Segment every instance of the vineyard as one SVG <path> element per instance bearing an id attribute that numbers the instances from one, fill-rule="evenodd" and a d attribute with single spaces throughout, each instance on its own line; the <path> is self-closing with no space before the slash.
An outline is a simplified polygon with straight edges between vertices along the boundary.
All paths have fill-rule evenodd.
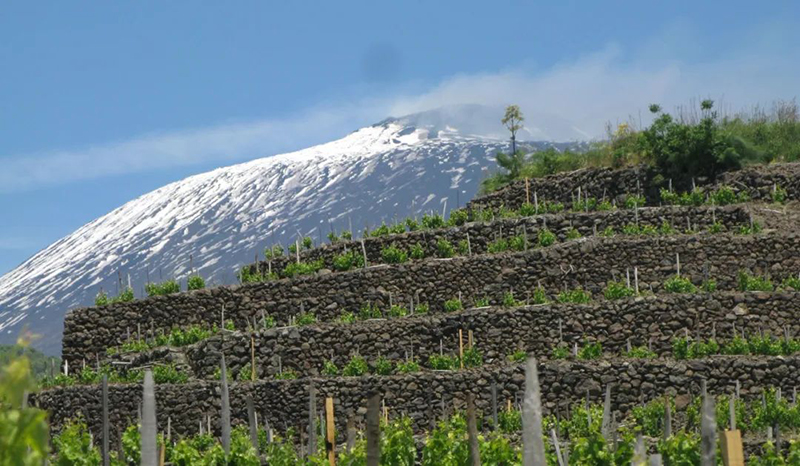
<path id="1" fill-rule="evenodd" d="M 593 168 L 512 183 L 456 209 L 433 212 L 356 231 L 350 226 L 321 238 L 298 237 L 292 245 L 265 244 L 252 263 L 242 265 L 237 286 L 208 287 L 200 275 L 149 284 L 141 297 L 123 283 L 116 297 L 98 289 L 96 306 L 71 310 L 64 323 L 63 364 L 35 383 L 24 357 L 14 359 L 3 371 L 0 391 L 39 430 L 47 413 L 50 451 L 24 450 L 34 465 L 49 456 L 53 464 L 155 464 L 529 465 L 715 464 L 800 465 L 800 413 L 796 388 L 800 383 L 800 253 L 800 165 L 774 164 L 727 173 L 716 179 L 670 180 L 646 167 Z"/>

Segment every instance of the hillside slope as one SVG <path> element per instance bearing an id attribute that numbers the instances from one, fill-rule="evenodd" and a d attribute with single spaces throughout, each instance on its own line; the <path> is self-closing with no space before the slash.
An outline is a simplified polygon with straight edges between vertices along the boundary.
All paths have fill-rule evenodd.
<path id="1" fill-rule="evenodd" d="M 101 287 L 113 295 L 117 292 L 119 281 L 131 283 L 138 297 L 143 294 L 143 283 L 173 277 L 183 280 L 193 267 L 211 284 L 235 284 L 237 268 L 250 261 L 270 243 L 293 242 L 298 232 L 320 241 L 332 228 L 362 230 L 365 225 L 430 210 L 441 211 L 446 201 L 448 211 L 474 196 L 481 174 L 494 167 L 494 154 L 505 147 L 505 141 L 469 135 L 466 124 L 448 122 L 449 114 L 427 112 L 406 117 L 389 119 L 354 132 L 339 140 L 291 153 L 267 157 L 193 176 L 148 193 L 93 221 L 46 248 L 0 279 L 0 343 L 12 343 L 23 326 L 42 336 L 36 346 L 50 354 L 59 353 L 64 313 L 70 308 L 90 304 Z"/>

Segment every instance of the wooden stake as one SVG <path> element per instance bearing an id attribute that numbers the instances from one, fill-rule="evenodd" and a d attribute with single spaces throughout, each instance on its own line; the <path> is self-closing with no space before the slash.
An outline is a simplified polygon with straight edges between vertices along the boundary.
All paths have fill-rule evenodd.
<path id="1" fill-rule="evenodd" d="M 473 332 L 474 331 L 470 330 L 468 332 L 468 348 L 471 349 L 473 348 Z"/>
<path id="2" fill-rule="evenodd" d="M 527 360 L 526 366 L 525 383 L 525 393 L 523 405 L 522 419 L 523 429 L 523 464 L 527 466 L 546 466 L 544 445 L 542 433 L 542 419 L 541 396 L 536 359 L 532 357 Z"/>
<path id="3" fill-rule="evenodd" d="M 701 466 L 716 466 L 716 432 L 715 409 L 715 404 L 713 396 L 708 395 L 706 380 L 703 380 L 701 385 L 702 397 L 701 432 Z"/>
<path id="4" fill-rule="evenodd" d="M 367 255 L 365 247 L 365 244 L 363 239 L 361 239 L 361 245 L 364 262 L 364 268 L 368 267 Z"/>
<path id="5" fill-rule="evenodd" d="M 529 184 L 529 180 L 526 176 L 525 180 L 526 198 L 526 203 L 529 204 L 530 204 L 530 195 Z"/>
<path id="6" fill-rule="evenodd" d="M 256 371 L 255 350 L 254 338 L 251 334 L 251 381 L 256 381 Z"/>
<path id="7" fill-rule="evenodd" d="M 335 433 L 334 410 L 333 397 L 326 397 L 325 407 L 326 405 L 326 449 L 328 460 L 330 466 L 335 466 Z"/>
<path id="8" fill-rule="evenodd" d="M 366 466 L 379 466 L 381 454 L 380 441 L 380 410 L 381 398 L 379 394 L 375 394 L 368 398 L 366 420 L 366 435 L 367 439 L 366 456 Z"/>
<path id="9" fill-rule="evenodd" d="M 466 234 L 466 238 L 468 251 L 468 255 L 470 256 L 472 255 L 470 237 L 468 231 Z"/>
<path id="10" fill-rule="evenodd" d="M 107 375 L 104 374 L 102 378 L 102 456 L 103 466 L 110 466 L 109 436 L 110 432 L 109 431 L 108 382 Z"/>
<path id="11" fill-rule="evenodd" d="M 498 430 L 498 422 L 497 399 L 497 385 L 495 381 L 493 381 L 491 387 L 492 412 L 493 429 L 496 431 Z"/>
<path id="12" fill-rule="evenodd" d="M 463 342 L 463 333 L 462 329 L 459 329 L 459 350 L 460 368 L 462 369 L 464 368 L 463 355 L 464 351 Z"/>
<path id="13" fill-rule="evenodd" d="M 468 437 L 470 464 L 473 466 L 480 466 L 481 464 L 478 440 L 478 435 L 475 410 L 474 401 L 474 395 L 471 393 L 467 393 L 467 423 Z"/>
<path id="14" fill-rule="evenodd" d="M 157 435 L 156 418 L 155 385 L 152 372 L 150 368 L 146 368 L 144 373 L 143 394 L 141 434 L 140 444 L 141 458 L 141 466 L 156 466 L 158 461 L 157 452 L 157 444 L 156 439 Z"/>
<path id="15" fill-rule="evenodd" d="M 316 452 L 316 430 L 315 426 L 316 422 L 316 391 L 314 382 L 312 379 L 309 386 L 309 402 L 308 447 L 308 456 L 313 456 Z"/>
<path id="16" fill-rule="evenodd" d="M 676 253 L 676 274 L 679 278 L 681 273 L 680 268 L 680 258 L 679 253 Z"/>
<path id="17" fill-rule="evenodd" d="M 356 431 L 354 418 L 350 417 L 347 422 L 346 431 L 347 434 L 346 451 L 349 454 L 353 449 L 355 445 L 357 432 Z"/>
<path id="18" fill-rule="evenodd" d="M 256 415 L 254 407 L 254 402 L 252 396 L 248 395 L 246 399 L 246 403 L 248 416 L 249 430 L 250 435 L 251 443 L 256 452 L 260 455 L 259 451 L 259 447 Z"/>

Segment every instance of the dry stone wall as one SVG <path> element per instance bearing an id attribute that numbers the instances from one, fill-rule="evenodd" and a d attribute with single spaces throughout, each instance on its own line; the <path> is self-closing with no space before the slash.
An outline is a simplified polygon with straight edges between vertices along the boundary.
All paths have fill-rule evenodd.
<path id="1" fill-rule="evenodd" d="M 800 357 L 715 357 L 706 359 L 685 361 L 657 360 L 606 360 L 599 362 L 550 361 L 539 365 L 545 412 L 566 412 L 568 405 L 585 400 L 587 393 L 593 402 L 601 402 L 605 385 L 612 385 L 612 409 L 618 412 L 618 419 L 639 403 L 664 395 L 699 394 L 701 379 L 707 379 L 709 392 L 713 394 L 729 394 L 739 380 L 743 397 L 755 398 L 764 387 L 779 387 L 787 394 L 800 383 Z M 345 422 L 351 416 L 362 422 L 367 396 L 381 392 L 391 416 L 404 413 L 412 418 L 416 432 L 423 431 L 444 412 L 462 408 L 467 392 L 475 394 L 477 407 L 485 416 L 491 414 L 491 383 L 497 383 L 499 404 L 517 400 L 524 389 L 524 368 L 520 365 L 497 368 L 484 368 L 453 373 L 429 372 L 399 376 L 369 376 L 314 379 L 318 397 L 334 396 L 337 427 L 343 432 Z M 308 378 L 289 381 L 262 381 L 251 383 L 234 383 L 231 389 L 232 419 L 237 423 L 246 423 L 246 397 L 252 394 L 260 420 L 267 418 L 271 426 L 280 432 L 290 427 L 303 428 L 308 418 Z M 158 426 L 163 431 L 170 419 L 173 435 L 197 434 L 199 422 L 211 415 L 213 428 L 219 435 L 220 387 L 218 382 L 194 382 L 181 385 L 160 385 L 156 387 Z M 56 431 L 69 419 L 82 414 L 97 439 L 101 433 L 101 390 L 99 386 L 75 386 L 48 390 L 31 397 L 34 404 L 49 411 L 51 424 Z M 109 398 L 112 445 L 116 444 L 119 432 L 136 420 L 142 393 L 141 385 L 110 385 Z"/>
<path id="2" fill-rule="evenodd" d="M 659 227 L 665 222 L 679 231 L 687 229 L 702 230 L 717 221 L 729 231 L 749 222 L 749 210 L 742 206 L 710 207 L 682 207 L 668 206 L 639 209 L 623 209 L 601 212 L 548 214 L 516 219 L 499 219 L 488 223 L 476 222 L 458 227 L 419 231 L 364 239 L 363 248 L 360 241 L 350 241 L 328 244 L 300 253 L 300 261 L 322 261 L 326 269 L 333 269 L 334 258 L 350 250 L 360 255 L 366 252 L 368 264 L 379 264 L 384 262 L 382 255 L 383 249 L 394 245 L 408 252 L 412 246 L 419 245 L 423 248 L 426 257 L 436 257 L 437 244 L 440 239 L 448 240 L 455 247 L 459 242 L 468 240 L 472 254 L 485 254 L 489 244 L 499 238 L 507 238 L 514 235 L 526 235 L 530 244 L 535 244 L 539 232 L 543 227 L 556 234 L 559 241 L 564 241 L 573 227 L 583 236 L 588 236 L 601 232 L 610 227 L 617 231 L 630 224 Z M 296 255 L 289 255 L 251 265 L 250 272 L 278 272 L 297 259 Z"/>
<path id="3" fill-rule="evenodd" d="M 528 198 L 533 199 L 533 192 L 537 193 L 539 199 L 570 203 L 577 193 L 577 188 L 581 187 L 582 194 L 598 198 L 616 199 L 618 204 L 623 201 L 626 194 L 640 193 L 645 196 L 648 205 L 660 205 L 659 188 L 668 186 L 669 181 L 658 175 L 657 171 L 651 167 L 641 165 L 617 170 L 606 168 L 590 168 L 528 180 L 528 190 L 524 180 L 516 181 L 497 191 L 477 198 L 469 202 L 467 206 L 471 210 L 497 209 L 503 206 L 513 209 L 519 208 Z M 786 190 L 789 199 L 800 199 L 800 163 L 782 163 L 769 165 L 755 165 L 741 170 L 724 173 L 715 179 L 695 178 L 695 185 L 706 190 L 712 190 L 721 185 L 731 186 L 736 192 L 745 191 L 753 200 L 771 200 L 771 193 L 775 183 Z M 685 180 L 674 179 L 672 188 L 677 191 L 691 191 L 691 179 Z"/>
<path id="4" fill-rule="evenodd" d="M 382 266 L 343 273 L 326 274 L 240 286 L 222 287 L 154 298 L 102 307 L 74 309 L 65 319 L 63 357 L 72 364 L 104 355 L 106 348 L 122 343 L 130 329 L 168 329 L 198 323 L 219 322 L 221 310 L 242 329 L 264 310 L 284 325 L 302 309 L 315 313 L 319 320 L 334 320 L 345 310 L 356 311 L 367 302 L 386 310 L 391 299 L 396 303 L 429 303 L 432 312 L 441 312 L 444 302 L 461 294 L 466 303 L 485 296 L 493 303 L 499 303 L 504 293 L 513 290 L 517 299 L 524 299 L 540 285 L 551 292 L 580 286 L 598 296 L 609 280 L 623 278 L 627 270 L 638 267 L 641 289 L 658 291 L 663 281 L 676 272 L 676 257 L 680 255 L 681 273 L 697 283 L 708 277 L 716 279 L 721 290 L 736 288 L 738 271 L 744 269 L 781 278 L 800 271 L 800 236 L 794 233 L 785 234 L 771 233 L 751 236 L 719 234 L 663 237 L 638 237 L 588 238 L 524 252 L 425 261 L 390 267 Z"/>
<path id="5" fill-rule="evenodd" d="M 471 310 L 462 313 L 368 321 L 355 324 L 330 324 L 269 330 L 253 334 L 258 378 L 269 378 L 278 373 L 279 367 L 292 370 L 301 375 L 320 375 L 324 362 L 329 359 L 342 368 L 356 352 L 372 363 L 380 355 L 397 362 L 411 355 L 424 362 L 433 354 L 439 354 L 440 348 L 445 354 L 458 355 L 460 329 L 466 345 L 468 332 L 473 331 L 475 345 L 482 352 L 485 363 L 505 363 L 510 353 L 519 350 L 547 359 L 560 342 L 559 327 L 566 345 L 600 341 L 607 354 L 623 354 L 629 340 L 633 346 L 649 346 L 662 357 L 672 355 L 672 340 L 688 332 L 694 338 L 712 338 L 725 342 L 735 335 L 767 333 L 783 339 L 785 329 L 792 335 L 800 335 L 800 292 L 761 293 L 755 292 L 739 293 L 725 293 L 651 296 L 584 305 L 554 304 L 505 309 L 497 308 Z M 185 349 L 185 359 L 196 377 L 210 378 L 217 369 L 221 350 L 234 373 L 251 362 L 251 333 L 208 339 Z M 173 356 L 158 350 L 133 363 L 139 365 L 154 359 Z"/>

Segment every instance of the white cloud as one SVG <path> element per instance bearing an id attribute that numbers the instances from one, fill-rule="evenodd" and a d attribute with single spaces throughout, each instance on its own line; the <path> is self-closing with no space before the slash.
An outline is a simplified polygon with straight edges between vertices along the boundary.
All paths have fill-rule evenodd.
<path id="1" fill-rule="evenodd" d="M 700 39 L 688 32 L 677 41 L 676 32 L 687 28 L 670 28 L 643 41 L 639 48 L 627 51 L 612 43 L 595 52 L 542 70 L 516 69 L 495 73 L 453 76 L 416 95 L 397 95 L 379 98 L 367 97 L 357 102 L 341 102 L 308 110 L 282 120 L 267 120 L 223 125 L 193 130 L 148 135 L 126 141 L 73 150 L 5 156 L 0 177 L 0 191 L 16 191 L 113 175 L 207 162 L 228 162 L 259 157 L 301 148 L 340 137 L 362 125 L 380 120 L 389 115 L 397 116 L 447 105 L 473 103 L 494 106 L 516 103 L 522 107 L 527 117 L 526 139 L 570 140 L 603 137 L 605 124 L 646 117 L 646 105 L 656 102 L 669 109 L 699 97 L 721 99 L 733 110 L 754 104 L 795 97 L 800 76 L 800 53 L 794 45 L 795 29 L 783 25 L 766 25 L 746 35 L 750 40 L 710 59 L 698 60 L 698 52 L 685 50 Z M 499 125 L 494 125 L 485 132 L 496 135 Z M 690 62 L 674 59 L 678 55 L 691 57 Z"/>

